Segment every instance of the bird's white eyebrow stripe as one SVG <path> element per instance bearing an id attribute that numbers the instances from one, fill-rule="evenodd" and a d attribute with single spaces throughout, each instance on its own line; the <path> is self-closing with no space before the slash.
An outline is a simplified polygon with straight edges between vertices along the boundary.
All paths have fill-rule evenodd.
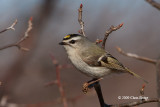
<path id="1" fill-rule="evenodd" d="M 76 37 L 71 38 L 71 40 L 77 40 L 82 39 L 78 36 Z"/>

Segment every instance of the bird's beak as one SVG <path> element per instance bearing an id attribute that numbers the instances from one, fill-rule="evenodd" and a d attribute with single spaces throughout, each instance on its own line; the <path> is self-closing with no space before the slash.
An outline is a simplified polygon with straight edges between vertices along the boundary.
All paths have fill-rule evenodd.
<path id="1" fill-rule="evenodd" d="M 69 45 L 65 42 L 60 42 L 59 45 Z"/>

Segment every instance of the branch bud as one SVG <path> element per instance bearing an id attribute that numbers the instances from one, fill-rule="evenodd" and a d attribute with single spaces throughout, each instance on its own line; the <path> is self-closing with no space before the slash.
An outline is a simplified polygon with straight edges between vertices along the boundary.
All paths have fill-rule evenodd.
<path id="1" fill-rule="evenodd" d="M 83 6 L 83 4 L 80 4 L 80 8 L 84 7 Z"/>

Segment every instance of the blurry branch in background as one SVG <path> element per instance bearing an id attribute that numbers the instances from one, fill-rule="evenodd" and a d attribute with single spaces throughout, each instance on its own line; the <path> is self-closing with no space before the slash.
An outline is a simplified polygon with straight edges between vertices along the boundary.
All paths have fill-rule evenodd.
<path id="1" fill-rule="evenodd" d="M 119 29 L 123 26 L 123 22 L 122 24 L 117 25 L 119 26 L 114 27 L 113 25 L 107 30 L 106 31 L 102 44 L 102 48 L 105 49 L 105 47 L 106 41 L 109 35 L 110 34 L 114 31 L 118 30 Z"/>
<path id="2" fill-rule="evenodd" d="M 17 18 L 12 25 L 5 29 L 0 31 L 0 33 L 2 33 L 8 30 L 15 30 L 15 28 L 14 28 L 18 21 L 17 22 Z"/>
<path id="3" fill-rule="evenodd" d="M 0 46 L 0 50 L 6 49 L 12 47 L 17 47 L 19 50 L 28 51 L 30 50 L 27 48 L 22 47 L 21 44 L 23 42 L 29 37 L 28 33 L 32 30 L 32 17 L 31 17 L 28 22 L 28 26 L 27 30 L 26 30 L 24 35 L 20 40 L 15 43 L 11 44 L 1 47 Z M 15 23 L 14 23 L 7 29 L 15 29 L 13 28 L 14 26 L 17 22 L 16 20 Z M 3 30 L 3 32 L 4 32 L 4 31 Z"/>
<path id="4" fill-rule="evenodd" d="M 59 90 L 59 92 L 61 96 L 62 97 L 58 98 L 52 102 L 55 104 L 63 103 L 63 107 L 68 107 L 68 102 L 75 103 L 80 99 L 81 99 L 85 96 L 83 95 L 78 95 L 74 97 L 70 98 L 66 98 L 65 91 L 63 85 L 61 81 L 60 76 L 61 69 L 72 68 L 72 66 L 70 65 L 66 65 L 68 64 L 64 65 L 58 63 L 58 62 L 53 55 L 51 55 L 52 61 L 52 62 L 56 68 L 56 80 L 46 83 L 45 86 L 48 86 L 46 87 L 53 85 L 57 85 L 57 86 Z M 92 94 L 89 94 L 89 96 L 94 95 L 94 93 L 90 93 Z"/>
<path id="5" fill-rule="evenodd" d="M 46 87 L 53 85 L 57 85 L 57 86 L 59 90 L 59 94 L 60 92 L 61 97 L 56 99 L 56 100 L 48 102 L 36 104 L 33 105 L 44 105 L 44 107 L 47 105 L 52 104 L 58 104 L 63 103 L 63 107 L 68 107 L 68 102 L 70 102 L 74 104 L 81 99 L 85 97 L 83 94 L 75 96 L 76 97 L 68 98 L 66 97 L 65 92 L 63 85 L 62 81 L 61 83 L 60 75 L 61 69 L 72 68 L 72 66 L 70 65 L 64 64 L 66 65 L 59 64 L 58 62 L 53 55 L 50 55 L 52 59 L 52 62 L 56 68 L 56 80 L 54 80 L 45 84 L 45 88 Z M 92 92 L 94 91 L 90 92 L 91 93 L 87 95 L 90 96 L 95 95 L 96 94 Z"/>
<path id="6" fill-rule="evenodd" d="M 67 68 L 71 67 L 67 65 L 62 65 L 58 63 L 58 61 L 53 57 L 55 56 L 51 55 L 53 65 L 54 64 L 56 68 L 56 79 L 53 83 L 57 85 L 60 93 L 61 95 L 61 97 L 63 104 L 64 107 L 68 107 L 67 98 L 66 100 L 65 92 L 63 86 L 61 82 L 60 75 L 60 70 L 63 68 Z M 50 83 L 48 84 L 45 85 L 48 86 L 52 84 Z"/>
<path id="7" fill-rule="evenodd" d="M 124 52 L 121 48 L 117 47 L 116 46 L 117 51 L 122 54 L 129 57 L 137 59 L 143 61 L 154 64 L 158 63 L 157 62 L 157 60 L 148 58 L 146 57 L 140 56 L 132 53 L 128 53 Z"/>
<path id="8" fill-rule="evenodd" d="M 134 58 L 139 60 L 153 64 L 156 66 L 156 74 L 157 88 L 157 97 L 160 98 L 160 59 L 157 59 L 157 60 L 145 57 L 137 55 L 132 53 L 128 53 L 124 52 L 121 48 L 117 47 L 117 51 L 123 55 L 127 56 L 128 57 Z M 148 100 L 143 103 L 150 102 L 160 102 L 160 99 L 154 100 L 156 99 L 150 101 L 150 99 L 148 102 Z M 160 107 L 160 104 L 159 105 Z"/>
<path id="9" fill-rule="evenodd" d="M 78 21 L 81 27 L 81 30 L 79 30 L 79 33 L 83 35 L 84 36 L 85 36 L 84 27 L 84 22 L 82 20 L 82 11 L 83 5 L 81 4 L 78 10 Z"/>
<path id="10" fill-rule="evenodd" d="M 154 7 L 158 9 L 159 11 L 160 9 L 160 3 L 155 2 L 157 1 L 151 0 L 146 0 L 146 2 L 147 2 L 153 6 Z"/>

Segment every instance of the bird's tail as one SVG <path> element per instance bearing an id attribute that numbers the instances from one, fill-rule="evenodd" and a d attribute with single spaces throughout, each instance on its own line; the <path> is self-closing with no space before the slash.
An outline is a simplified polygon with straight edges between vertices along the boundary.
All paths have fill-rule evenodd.
<path id="1" fill-rule="evenodd" d="M 148 84 L 148 81 L 147 81 L 143 78 L 137 74 L 133 72 L 127 68 L 125 68 L 130 74 L 138 78 L 143 80 L 144 82 Z"/>

